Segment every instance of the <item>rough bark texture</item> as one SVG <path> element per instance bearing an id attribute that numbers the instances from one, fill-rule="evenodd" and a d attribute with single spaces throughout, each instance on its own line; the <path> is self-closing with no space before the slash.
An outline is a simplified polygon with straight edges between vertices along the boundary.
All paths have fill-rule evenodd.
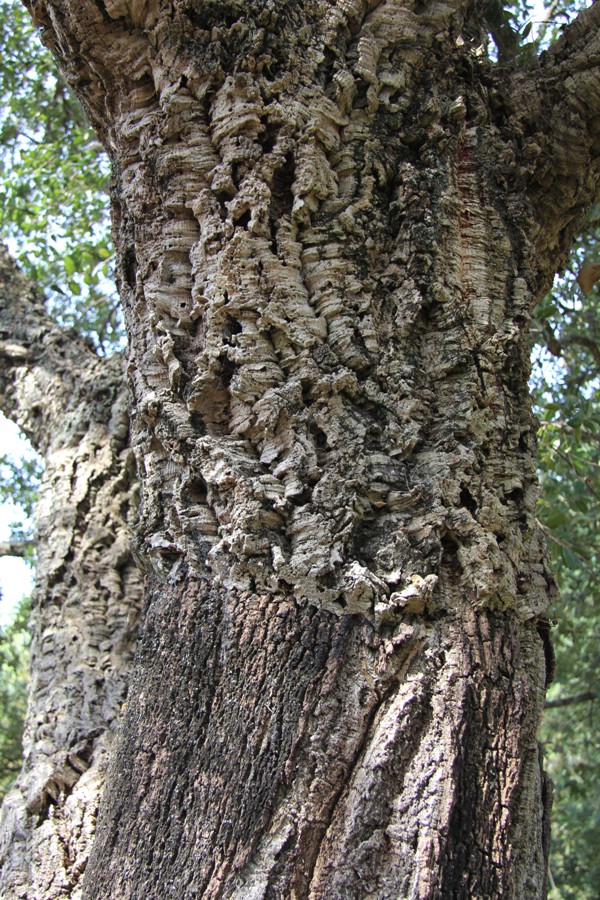
<path id="1" fill-rule="evenodd" d="M 31 620 L 32 674 L 25 734 L 23 769 L 0 812 L 0 895 L 4 898 L 74 898 L 80 895 L 81 877 L 87 863 L 114 725 L 125 698 L 141 597 L 141 582 L 130 552 L 130 530 L 137 507 L 137 485 L 133 455 L 128 445 L 128 418 L 122 368 L 120 358 L 100 359 L 76 333 L 65 333 L 45 314 L 44 305 L 4 250 L 0 255 L 0 383 L 3 412 L 16 421 L 46 462 L 36 514 L 37 548 L 36 579 Z"/>
<path id="2" fill-rule="evenodd" d="M 144 495 L 136 549 L 148 572 L 148 605 L 134 684 L 108 786 L 98 841 L 86 877 L 85 897 L 388 898 L 540 897 L 544 894 L 547 802 L 536 742 L 549 656 L 537 625 L 553 588 L 535 518 L 534 436 L 527 389 L 529 317 L 557 266 L 584 207 L 597 197 L 600 165 L 600 4 L 585 12 L 552 52 L 525 70 L 494 68 L 481 54 L 476 4 L 351 0 L 239 2 L 235 0 L 33 0 L 31 8 L 113 158 L 115 235 L 130 345 L 128 373 L 133 395 L 133 438 Z"/>
<path id="3" fill-rule="evenodd" d="M 386 639 L 361 615 L 338 615 L 279 595 L 239 594 L 195 581 L 178 588 L 157 590 L 150 598 L 137 672 L 127 710 L 126 738 L 115 758 L 102 828 L 95 844 L 95 863 L 88 871 L 87 898 L 192 897 L 279 898 L 452 897 L 540 897 L 544 862 L 541 835 L 544 804 L 534 716 L 544 694 L 538 676 L 544 662 L 533 622 L 523 626 L 514 615 L 484 611 L 440 619 L 435 628 L 415 621 L 396 627 Z"/>

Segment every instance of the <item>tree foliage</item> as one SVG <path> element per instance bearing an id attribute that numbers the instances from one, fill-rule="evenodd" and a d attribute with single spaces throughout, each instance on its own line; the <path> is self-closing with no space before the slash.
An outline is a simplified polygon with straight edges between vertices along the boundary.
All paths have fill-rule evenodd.
<path id="1" fill-rule="evenodd" d="M 35 452 L 31 450 L 22 455 L 16 461 L 10 454 L 0 454 L 0 501 L 11 503 L 18 507 L 21 513 L 16 521 L 11 524 L 11 540 L 31 541 L 34 537 L 33 528 L 33 516 L 42 468 L 42 463 Z M 33 553 L 28 553 L 25 557 L 30 563 L 33 559 Z"/>
<path id="2" fill-rule="evenodd" d="M 555 785 L 551 868 L 556 898 L 596 898 L 600 884 L 600 869 L 596 849 L 600 840 L 600 816 L 597 809 L 600 792 L 600 744 L 596 722 L 600 700 L 598 612 L 600 608 L 600 537 L 597 527 L 600 509 L 600 405 L 597 398 L 600 373 L 600 300 L 597 287 L 585 297 L 575 282 L 584 260 L 597 259 L 600 209 L 591 212 L 586 230 L 574 247 L 568 265 L 538 309 L 532 385 L 539 416 L 539 469 L 542 490 L 538 514 L 545 529 L 560 592 L 551 612 L 555 625 L 553 632 L 557 661 L 557 678 L 551 689 L 543 736 L 550 773 Z M 565 702 L 587 696 L 587 700 Z"/>
<path id="3" fill-rule="evenodd" d="M 110 170 L 108 161 L 89 124 L 79 103 L 71 93 L 53 58 L 41 44 L 22 5 L 11 0 L 0 0 L 0 143 L 4 174 L 0 182 L 0 233 L 13 249 L 22 267 L 47 294 L 51 312 L 65 325 L 75 327 L 92 338 L 99 349 L 108 350 L 120 337 L 121 327 L 112 275 L 107 194 Z"/>
<path id="4" fill-rule="evenodd" d="M 547 536 L 561 594 L 552 611 L 558 670 L 549 695 L 550 705 L 543 736 L 550 771 L 555 784 L 554 836 L 551 863 L 554 898 L 593 898 L 600 888 L 600 866 L 595 849 L 600 842 L 599 790 L 600 786 L 600 747 L 594 726 L 600 699 L 600 657 L 597 613 L 600 606 L 600 538 L 597 531 L 600 505 L 600 408 L 597 391 L 600 372 L 600 300 L 598 286 L 585 298 L 575 280 L 584 261 L 600 262 L 600 207 L 591 211 L 585 232 L 573 249 L 569 263 L 539 307 L 532 339 L 532 391 L 539 418 L 540 518 Z M 80 108 L 48 53 L 38 43 L 20 3 L 0 0 L 0 144 L 5 173 L 0 180 L 0 233 L 17 252 L 23 268 L 47 292 L 50 308 L 61 322 L 89 335 L 99 349 L 109 351 L 121 339 L 121 326 L 111 276 L 111 252 L 107 209 L 108 163 Z M 482 48 L 502 65 L 518 65 L 533 58 L 586 3 L 551 0 L 542 8 L 522 0 L 507 5 L 497 0 L 480 3 Z M 5 738 L 0 746 L 0 790 L 5 789 L 18 764 L 19 722 L 24 710 L 25 612 L 22 608 L 0 643 L 0 688 Z M 35 464 L 17 465 L 2 457 L 3 489 L 29 510 L 35 493 Z"/>

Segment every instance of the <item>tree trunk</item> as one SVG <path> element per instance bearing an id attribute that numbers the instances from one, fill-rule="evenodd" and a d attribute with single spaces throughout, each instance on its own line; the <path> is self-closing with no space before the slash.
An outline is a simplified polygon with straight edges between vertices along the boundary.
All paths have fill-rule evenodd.
<path id="1" fill-rule="evenodd" d="M 84 897 L 383 898 L 541 897 L 545 893 L 548 799 L 536 738 L 552 656 L 542 617 L 553 585 L 535 515 L 534 427 L 527 390 L 529 317 L 557 266 L 582 210 L 598 196 L 600 96 L 594 63 L 600 48 L 600 5 L 582 14 L 553 52 L 528 70 L 495 68 L 478 51 L 482 35 L 471 3 L 326 0 L 252 2 L 200 0 L 37 0 L 30 5 L 115 163 L 114 225 L 129 342 L 128 373 L 133 399 L 132 436 L 144 498 L 135 541 L 147 574 L 140 651 L 84 888 Z"/>
<path id="2" fill-rule="evenodd" d="M 44 460 L 45 466 L 36 513 L 37 561 L 31 620 L 31 675 L 22 772 L 6 798 L 0 814 L 0 894 L 4 899 L 80 897 L 81 883 L 94 833 L 98 805 L 115 724 L 126 694 L 141 596 L 140 578 L 131 557 L 129 531 L 137 510 L 137 484 L 133 454 L 128 445 L 128 418 L 121 360 L 100 359 L 78 335 L 61 331 L 46 314 L 42 303 L 4 250 L 0 255 L 0 382 L 3 412 L 15 419 Z"/>

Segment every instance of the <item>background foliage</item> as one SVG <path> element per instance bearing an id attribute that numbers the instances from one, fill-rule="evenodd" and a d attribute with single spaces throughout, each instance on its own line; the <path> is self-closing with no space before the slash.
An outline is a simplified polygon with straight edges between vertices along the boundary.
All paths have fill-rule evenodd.
<path id="1" fill-rule="evenodd" d="M 4 172 L 0 180 L 0 236 L 10 247 L 24 270 L 47 294 L 50 310 L 62 324 L 75 327 L 89 335 L 100 350 L 107 351 L 119 339 L 121 328 L 116 292 L 112 280 L 110 229 L 107 195 L 110 169 L 107 158 L 87 121 L 79 103 L 70 92 L 51 55 L 43 48 L 23 6 L 14 0 L 0 0 L 0 156 Z"/>
<path id="2" fill-rule="evenodd" d="M 568 265 L 538 309 L 532 340 L 532 393 L 539 418 L 540 522 L 545 529 L 561 593 L 552 611 L 558 672 L 550 693 L 543 733 L 548 767 L 556 786 L 550 880 L 552 900 L 596 900 L 600 893 L 600 745 L 597 722 L 600 700 L 600 641 L 596 616 L 600 607 L 600 453 L 600 405 L 597 397 L 600 371 L 600 301 L 597 288 L 584 298 L 575 280 L 583 260 L 600 262 L 600 206 L 592 210 Z M 89 336 L 100 352 L 111 352 L 121 341 L 121 323 L 112 278 L 107 195 L 109 163 L 49 54 L 40 45 L 19 2 L 0 0 L 0 185 L 0 234 L 26 271 L 46 293 L 50 309 L 60 322 Z M 534 65 L 536 56 L 585 3 L 581 0 L 547 0 L 534 4 L 524 1 L 479 0 L 480 20 L 476 37 L 497 65 Z M 0 791 L 5 790 L 20 765 L 20 732 L 25 700 L 26 606 L 20 608 L 13 623 L 0 636 Z M 0 457 L 0 490 L 30 512 L 39 470 L 31 459 L 16 463 Z"/>
<path id="3" fill-rule="evenodd" d="M 34 507 L 37 497 L 39 482 L 43 469 L 41 461 L 30 446 L 18 459 L 14 459 L 10 454 L 0 454 L 0 502 L 7 502 L 16 506 L 20 514 L 10 527 L 12 541 L 33 542 L 34 537 L 33 524 Z M 33 559 L 33 550 L 25 555 L 25 559 L 31 563 Z"/>
<path id="4" fill-rule="evenodd" d="M 576 274 L 585 258 L 598 260 L 599 208 L 591 211 L 585 232 L 574 247 L 568 268 L 538 309 L 533 374 L 533 392 L 540 420 L 539 439 L 539 468 L 542 491 L 538 512 L 547 538 L 561 594 L 550 613 L 555 623 L 553 634 L 557 659 L 557 677 L 549 692 L 543 734 L 548 768 L 555 785 L 551 871 L 555 886 L 550 897 L 572 900 L 595 900 L 600 894 L 600 736 L 597 725 L 600 708 L 600 630 L 597 623 L 600 604 L 600 409 L 598 394 L 600 375 L 600 300 L 597 287 L 585 298 L 576 285 Z"/>

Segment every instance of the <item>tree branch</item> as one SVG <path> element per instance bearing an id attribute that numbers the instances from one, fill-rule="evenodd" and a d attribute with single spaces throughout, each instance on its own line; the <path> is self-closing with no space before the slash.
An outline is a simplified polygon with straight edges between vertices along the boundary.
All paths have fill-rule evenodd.
<path id="1" fill-rule="evenodd" d="M 15 421 L 40 453 L 44 453 L 51 442 L 53 432 L 60 426 L 64 428 L 63 411 L 72 401 L 73 393 L 83 388 L 82 369 L 102 364 L 87 342 L 72 330 L 65 331 L 47 314 L 43 299 L 24 275 L 4 247 L 0 246 L 0 408 L 4 414 Z M 87 383 L 88 390 L 94 385 Z"/>
<path id="2" fill-rule="evenodd" d="M 550 422 L 541 422 L 539 427 L 545 429 L 549 428 L 558 429 L 566 433 L 571 435 L 575 434 L 575 429 L 563 422 L 559 421 L 554 421 Z M 600 434 L 594 433 L 585 429 L 578 429 L 578 433 L 583 439 L 591 442 L 600 443 Z M 586 460 L 586 465 L 591 465 L 598 468 L 599 464 L 590 460 Z"/>
<path id="3" fill-rule="evenodd" d="M 553 356 L 561 358 L 564 357 L 565 348 L 576 345 L 583 347 L 588 351 L 595 361 L 596 366 L 600 367 L 600 347 L 597 342 L 585 335 L 579 334 L 566 335 L 559 338 L 557 336 L 549 323 L 545 322 L 543 326 L 543 331 L 548 350 Z"/>
<path id="4" fill-rule="evenodd" d="M 89 817 L 95 813 L 104 778 L 110 736 L 125 696 L 141 598 L 141 580 L 130 554 L 130 533 L 137 516 L 138 495 L 134 456 L 129 444 L 127 398 L 121 355 L 99 358 L 73 330 L 61 330 L 46 313 L 43 302 L 5 251 L 0 251 L 0 404 L 17 421 L 46 459 L 36 507 L 36 588 L 32 597 L 31 641 L 34 674 L 31 678 L 22 770 L 0 812 L 0 840 L 3 860 L 0 869 L 0 896 L 15 896 L 15 885 L 27 884 L 29 896 L 46 897 L 52 884 L 77 884 L 81 870 L 71 877 L 80 861 L 86 859 L 94 828 Z M 51 805 L 60 811 L 40 839 L 39 822 Z M 62 853 L 64 833 L 69 835 L 70 854 Z M 86 767 L 90 775 L 78 782 Z"/>
<path id="5" fill-rule="evenodd" d="M 538 519 L 536 517 L 536 523 L 542 531 L 547 539 L 560 546 L 571 551 L 581 559 L 587 561 L 586 557 L 582 555 L 581 551 L 573 544 L 565 539 L 560 537 L 552 531 Z"/>
<path id="6" fill-rule="evenodd" d="M 506 124 L 514 130 L 516 153 L 528 196 L 536 209 L 539 226 L 537 244 L 546 261 L 548 277 L 556 271 L 586 212 L 600 196 L 600 2 L 582 12 L 566 29 L 561 39 L 532 66 L 519 67 L 510 77 L 510 121 Z"/>
<path id="7" fill-rule="evenodd" d="M 32 540 L 24 540 L 20 541 L 10 541 L 0 543 L 0 557 L 8 557 L 25 558 L 30 550 L 35 546 L 35 542 Z"/>
<path id="8" fill-rule="evenodd" d="M 558 708 L 595 700 L 597 695 L 591 691 L 587 691 L 576 695 L 568 697 L 560 698 L 553 700 L 546 701 L 545 706 L 546 709 Z"/>

